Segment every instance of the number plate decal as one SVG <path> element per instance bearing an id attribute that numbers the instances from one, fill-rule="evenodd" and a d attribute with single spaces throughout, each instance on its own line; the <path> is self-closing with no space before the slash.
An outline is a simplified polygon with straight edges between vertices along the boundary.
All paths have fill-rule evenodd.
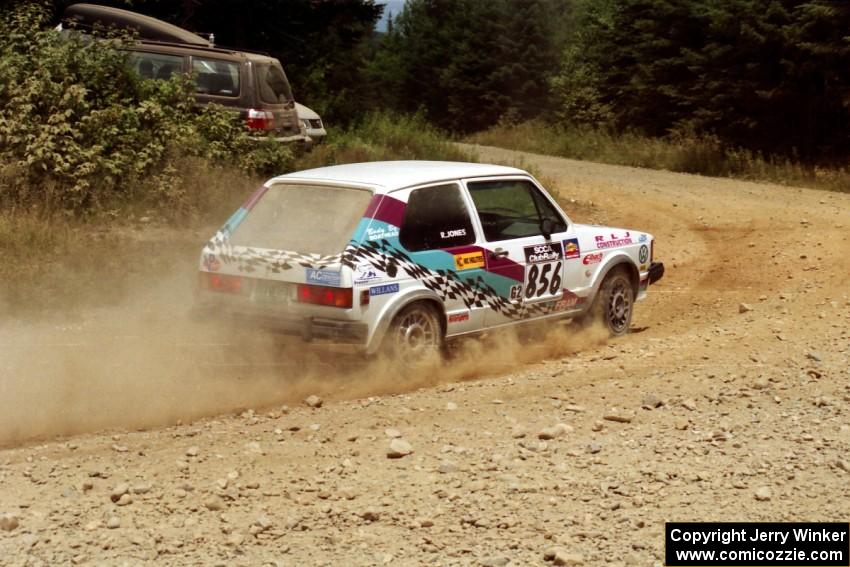
<path id="1" fill-rule="evenodd" d="M 533 301 L 550 299 L 561 294 L 563 262 L 564 257 L 562 242 L 548 242 L 541 244 L 524 247 L 524 251 L 527 265 L 525 274 L 524 295 L 526 301 Z"/>
<path id="2" fill-rule="evenodd" d="M 262 281 L 257 284 L 253 298 L 257 301 L 268 302 L 273 302 L 279 304 L 289 304 L 293 298 L 293 286 L 285 282 L 271 281 Z"/>

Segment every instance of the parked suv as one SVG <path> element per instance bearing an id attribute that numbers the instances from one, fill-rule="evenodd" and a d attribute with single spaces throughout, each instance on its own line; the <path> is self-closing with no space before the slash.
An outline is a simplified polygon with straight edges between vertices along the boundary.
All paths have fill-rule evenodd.
<path id="1" fill-rule="evenodd" d="M 121 9 L 87 4 L 74 4 L 65 10 L 61 26 L 86 31 L 97 25 L 135 30 L 140 39 L 131 47 L 130 64 L 142 77 L 150 79 L 167 79 L 176 73 L 191 73 L 196 83 L 196 99 L 199 104 L 215 103 L 237 110 L 248 127 L 265 136 L 270 134 L 280 142 L 311 144 L 299 120 L 289 82 L 279 61 L 268 55 L 215 47 L 209 41 L 195 34 L 157 19 Z"/>

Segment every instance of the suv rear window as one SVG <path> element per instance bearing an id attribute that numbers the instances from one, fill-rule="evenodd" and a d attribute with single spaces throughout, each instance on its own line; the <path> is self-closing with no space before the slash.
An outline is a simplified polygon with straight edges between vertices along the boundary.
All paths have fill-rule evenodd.
<path id="1" fill-rule="evenodd" d="M 234 97 L 239 95 L 240 87 L 239 64 L 235 62 L 197 57 L 193 57 L 192 71 L 196 85 L 196 92 L 200 94 Z"/>
<path id="2" fill-rule="evenodd" d="M 158 53 L 146 52 L 131 52 L 128 60 L 131 68 L 137 71 L 143 79 L 150 79 L 167 80 L 174 74 L 182 72 L 183 58 L 179 56 Z"/>
<path id="3" fill-rule="evenodd" d="M 349 242 L 371 199 L 372 193 L 368 190 L 333 187 L 283 184 L 276 184 L 271 186 L 231 235 L 231 244 L 241 246 L 329 255 L 341 253 Z"/>
<path id="4" fill-rule="evenodd" d="M 288 102 L 293 100 L 290 85 L 282 68 L 278 65 L 270 63 L 261 63 L 256 65 L 258 86 L 261 100 L 266 103 L 273 104 L 279 104 Z"/>

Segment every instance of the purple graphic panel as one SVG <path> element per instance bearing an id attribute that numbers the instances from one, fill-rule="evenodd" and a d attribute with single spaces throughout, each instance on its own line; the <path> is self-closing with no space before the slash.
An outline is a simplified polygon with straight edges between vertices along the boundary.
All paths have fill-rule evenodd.
<path id="1" fill-rule="evenodd" d="M 363 217 L 372 218 L 394 226 L 400 227 L 404 217 L 406 203 L 387 195 L 377 195 L 373 197 Z"/>
<path id="2" fill-rule="evenodd" d="M 508 278 L 516 280 L 520 282 L 524 281 L 524 275 L 525 271 L 523 265 L 504 257 L 495 258 L 491 257 L 490 250 L 474 245 L 461 246 L 445 249 L 445 251 L 451 254 L 463 254 L 483 251 L 486 263 L 486 271 L 493 272 Z"/>

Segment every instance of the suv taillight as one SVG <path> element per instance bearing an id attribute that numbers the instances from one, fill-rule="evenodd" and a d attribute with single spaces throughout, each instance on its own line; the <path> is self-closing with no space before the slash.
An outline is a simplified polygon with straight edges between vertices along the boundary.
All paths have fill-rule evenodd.
<path id="1" fill-rule="evenodd" d="M 297 290 L 297 298 L 299 302 L 319 305 L 323 305 L 342 308 L 351 308 L 353 301 L 353 292 L 352 288 L 340 288 L 302 284 L 299 284 Z"/>
<path id="2" fill-rule="evenodd" d="M 247 126 L 251 129 L 268 131 L 274 129 L 274 116 L 272 112 L 264 110 L 249 109 L 247 117 Z"/>

